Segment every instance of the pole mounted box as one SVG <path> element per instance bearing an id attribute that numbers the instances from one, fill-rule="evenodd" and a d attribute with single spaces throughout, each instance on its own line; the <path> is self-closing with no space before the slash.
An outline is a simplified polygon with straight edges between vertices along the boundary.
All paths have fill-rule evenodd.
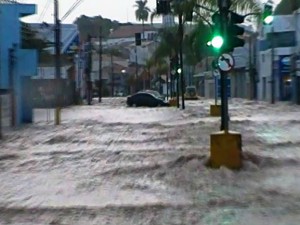
<path id="1" fill-rule="evenodd" d="M 171 13 L 171 9 L 170 0 L 156 0 L 156 8 L 157 14 L 161 14 L 166 15 Z"/>
<path id="2" fill-rule="evenodd" d="M 135 44 L 136 46 L 140 46 L 141 44 L 141 33 L 135 33 Z"/>

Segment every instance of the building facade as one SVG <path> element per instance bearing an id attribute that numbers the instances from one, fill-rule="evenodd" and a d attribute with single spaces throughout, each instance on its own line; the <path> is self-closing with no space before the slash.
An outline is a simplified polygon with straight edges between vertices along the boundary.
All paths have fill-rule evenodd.
<path id="1" fill-rule="evenodd" d="M 260 61 L 259 72 L 258 95 L 258 100 L 265 100 L 270 102 L 279 101 L 293 101 L 296 97 L 296 89 L 293 89 L 293 85 L 296 80 L 295 74 L 293 74 L 293 60 L 295 59 L 297 46 L 296 35 L 296 15 L 286 15 L 284 16 L 275 16 L 273 23 L 269 25 L 265 25 L 261 28 L 260 39 L 260 48 L 259 57 Z"/>
<path id="2" fill-rule="evenodd" d="M 32 122 L 33 116 L 32 107 L 30 103 L 30 92 L 27 90 L 30 77 L 37 75 L 37 51 L 29 49 L 22 49 L 21 26 L 20 18 L 31 15 L 36 13 L 36 5 L 32 4 L 17 4 L 0 4 L 0 64 L 0 88 L 2 93 L 7 93 L 9 96 L 9 101 L 5 101 L 11 106 L 8 107 L 10 118 L 9 118 L 11 126 L 22 124 L 20 123 Z M 0 107 L 5 109 L 5 106 Z"/>

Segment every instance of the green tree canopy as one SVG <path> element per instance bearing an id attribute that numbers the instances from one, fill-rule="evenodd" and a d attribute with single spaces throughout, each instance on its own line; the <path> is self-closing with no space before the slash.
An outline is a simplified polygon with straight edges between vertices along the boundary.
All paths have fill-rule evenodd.
<path id="1" fill-rule="evenodd" d="M 111 29 L 115 29 L 119 27 L 121 25 L 119 22 L 104 18 L 100 16 L 90 17 L 83 15 L 82 16 L 76 19 L 74 23 L 77 24 L 79 31 L 81 40 L 85 40 L 89 34 L 93 37 L 95 37 L 99 36 L 99 31 L 101 26 L 103 38 L 104 37 L 105 38 L 109 36 Z"/>

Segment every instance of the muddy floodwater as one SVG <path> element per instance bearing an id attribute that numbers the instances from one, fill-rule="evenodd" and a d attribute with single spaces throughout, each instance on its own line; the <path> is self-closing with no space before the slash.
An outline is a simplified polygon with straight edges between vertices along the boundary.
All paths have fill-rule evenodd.
<path id="1" fill-rule="evenodd" d="M 62 125 L 53 126 L 53 110 L 35 109 L 35 123 L 13 130 L 5 129 L 4 138 L 0 143 L 0 224 L 9 225 L 172 225 L 300 225 L 300 107 L 281 103 L 273 105 L 267 103 L 230 99 L 230 129 L 241 133 L 243 141 L 244 167 L 237 172 L 225 168 L 215 169 L 206 168 L 205 164 L 209 156 L 210 134 L 220 129 L 220 118 L 209 117 L 209 106 L 214 102 L 209 100 L 187 101 L 185 110 L 174 108 L 127 108 L 123 98 L 103 99 L 103 103 L 90 106 L 78 106 L 62 109 Z"/>

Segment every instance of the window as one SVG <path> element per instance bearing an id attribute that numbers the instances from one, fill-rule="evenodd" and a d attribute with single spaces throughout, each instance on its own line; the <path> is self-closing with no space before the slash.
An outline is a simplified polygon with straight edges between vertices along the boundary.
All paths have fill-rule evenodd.
<path id="1" fill-rule="evenodd" d="M 267 39 L 269 43 L 269 48 L 271 48 L 272 39 L 271 39 L 273 36 L 274 46 L 275 48 L 280 47 L 291 47 L 296 45 L 296 36 L 294 31 L 291 31 L 287 32 L 278 32 L 271 34 L 273 33 L 268 33 L 267 35 Z"/>

